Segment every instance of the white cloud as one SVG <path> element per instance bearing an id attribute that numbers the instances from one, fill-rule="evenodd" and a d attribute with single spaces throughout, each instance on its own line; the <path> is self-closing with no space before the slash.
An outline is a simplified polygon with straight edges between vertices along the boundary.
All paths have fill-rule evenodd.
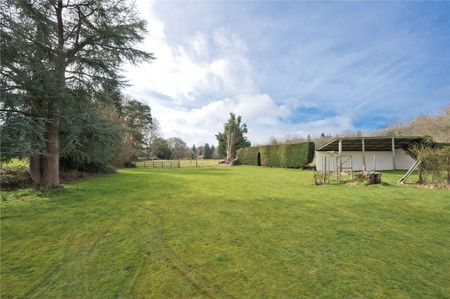
<path id="1" fill-rule="evenodd" d="M 190 144 L 216 143 L 215 134 L 223 129 L 223 125 L 231 112 L 241 115 L 249 128 L 249 138 L 252 142 L 261 143 L 267 142 L 271 136 L 281 137 L 292 135 L 320 134 L 324 127 L 333 128 L 326 133 L 336 133 L 340 131 L 352 129 L 350 117 L 332 117 L 317 121 L 295 124 L 289 123 L 289 117 L 298 109 L 314 107 L 316 105 L 294 98 L 274 100 L 270 95 L 259 91 L 253 79 L 255 75 L 254 70 L 248 58 L 248 46 L 240 36 L 223 28 L 219 28 L 210 34 L 198 32 L 189 38 L 184 45 L 170 45 L 166 37 L 164 25 L 153 12 L 152 4 L 144 0 L 138 2 L 140 12 L 147 21 L 150 34 L 144 41 L 142 48 L 155 54 L 157 59 L 151 63 L 141 64 L 136 66 L 126 65 L 125 72 L 131 86 L 126 89 L 126 93 L 150 105 L 154 116 L 159 121 L 164 137 L 180 137 Z M 306 93 L 313 87 L 304 89 Z M 313 82 L 314 87 L 319 83 Z"/>
<path id="2" fill-rule="evenodd" d="M 184 47 L 180 45 L 170 46 L 167 41 L 164 30 L 164 25 L 153 13 L 152 5 L 142 1 L 137 3 L 143 16 L 148 22 L 148 28 L 150 28 L 150 34 L 145 40 L 142 46 L 144 50 L 155 53 L 157 59 L 151 63 L 146 63 L 135 66 L 127 65 L 124 72 L 132 85 L 126 91 L 134 96 L 145 99 L 151 91 L 171 98 L 176 105 L 186 105 L 195 106 L 202 97 L 209 94 L 218 97 L 230 96 L 241 93 L 255 92 L 254 84 L 252 80 L 252 69 L 250 63 L 243 54 L 247 47 L 244 42 L 237 34 L 228 32 L 224 29 L 220 28 L 208 36 L 200 32 L 190 38 L 189 47 Z M 216 48 L 218 53 L 214 58 L 209 59 L 211 44 Z"/>
<path id="3" fill-rule="evenodd" d="M 224 122 L 228 116 L 228 112 L 234 111 L 249 121 L 259 118 L 258 122 L 273 124 L 279 116 L 286 113 L 282 107 L 278 107 L 269 96 L 256 94 L 255 84 L 252 79 L 252 67 L 244 54 L 247 50 L 246 44 L 237 34 L 227 31 L 223 28 L 216 29 L 210 36 L 199 32 L 192 37 L 186 48 L 180 45 L 170 46 L 167 41 L 164 30 L 164 25 L 153 13 L 152 5 L 141 0 L 138 4 L 143 17 L 147 20 L 150 33 L 141 47 L 149 52 L 154 52 L 157 59 L 151 63 L 141 64 L 136 66 L 128 65 L 125 69 L 126 75 L 132 85 L 126 89 L 127 93 L 147 103 L 152 107 L 155 118 L 159 120 L 163 132 L 166 137 L 179 136 L 190 142 L 200 143 L 205 142 L 215 143 L 214 134 L 221 130 Z M 204 99 L 205 95 L 211 95 L 213 99 Z M 272 114 L 276 109 L 280 110 L 278 115 Z M 212 55 L 213 47 L 217 55 Z M 270 115 L 263 116 L 269 111 Z"/>
<path id="4" fill-rule="evenodd" d="M 194 37 L 190 39 L 191 41 L 191 45 L 196 54 L 198 59 L 201 60 L 205 59 L 205 60 L 209 59 L 210 55 L 210 48 L 209 41 L 206 35 L 200 32 L 198 32 Z"/>
<path id="5" fill-rule="evenodd" d="M 223 28 L 220 28 L 213 33 L 213 38 L 214 42 L 218 45 L 221 51 L 226 54 L 232 52 L 244 53 L 247 52 L 248 48 L 245 42 L 240 38 L 238 34 L 231 32 L 229 32 Z"/>

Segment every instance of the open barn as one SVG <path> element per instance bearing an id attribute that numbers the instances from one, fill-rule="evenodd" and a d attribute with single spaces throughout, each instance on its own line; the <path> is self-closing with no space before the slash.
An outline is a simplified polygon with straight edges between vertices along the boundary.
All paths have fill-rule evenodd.
<path id="1" fill-rule="evenodd" d="M 340 156 L 345 168 L 355 171 L 378 170 L 394 170 L 398 169 L 403 170 L 409 169 L 415 162 L 415 159 L 408 154 L 408 150 L 416 143 L 421 141 L 421 138 L 417 136 L 410 136 L 406 137 L 342 137 L 336 138 L 321 147 L 317 148 L 315 155 L 316 168 L 320 171 L 330 170 L 333 171 L 336 169 L 335 161 L 337 161 L 336 157 Z"/>

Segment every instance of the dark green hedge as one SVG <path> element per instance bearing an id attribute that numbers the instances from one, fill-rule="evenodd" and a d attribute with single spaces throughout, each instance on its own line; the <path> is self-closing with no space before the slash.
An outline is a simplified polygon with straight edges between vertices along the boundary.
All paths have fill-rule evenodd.
<path id="1" fill-rule="evenodd" d="M 313 160 L 315 148 L 313 142 L 303 142 L 305 143 L 287 144 L 282 144 L 259 146 L 249 147 L 241 149 L 238 154 L 238 163 L 242 165 L 258 165 L 257 161 L 258 153 L 260 153 L 261 166 L 273 167 L 296 168 L 300 168 L 304 167 Z"/>

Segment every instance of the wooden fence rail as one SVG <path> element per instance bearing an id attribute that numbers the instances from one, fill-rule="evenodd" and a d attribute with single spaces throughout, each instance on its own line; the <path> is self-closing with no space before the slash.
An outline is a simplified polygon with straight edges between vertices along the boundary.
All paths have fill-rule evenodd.
<path id="1" fill-rule="evenodd" d="M 141 168 L 182 168 L 203 167 L 208 167 L 215 166 L 219 165 L 220 160 L 216 159 L 206 159 L 201 160 L 152 160 L 136 162 L 135 165 Z"/>
<path id="2" fill-rule="evenodd" d="M 180 161 L 144 161 L 143 163 L 143 167 L 146 168 L 146 167 L 151 168 L 180 168 Z"/>

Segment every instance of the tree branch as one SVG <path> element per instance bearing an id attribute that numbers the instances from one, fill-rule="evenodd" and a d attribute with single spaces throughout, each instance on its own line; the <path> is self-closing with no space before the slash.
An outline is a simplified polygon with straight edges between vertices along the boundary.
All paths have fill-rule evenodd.
<path id="1" fill-rule="evenodd" d="M 21 114 L 27 116 L 33 116 L 32 114 L 28 112 L 15 109 L 6 109 L 0 108 L 0 112 L 14 113 Z"/>

